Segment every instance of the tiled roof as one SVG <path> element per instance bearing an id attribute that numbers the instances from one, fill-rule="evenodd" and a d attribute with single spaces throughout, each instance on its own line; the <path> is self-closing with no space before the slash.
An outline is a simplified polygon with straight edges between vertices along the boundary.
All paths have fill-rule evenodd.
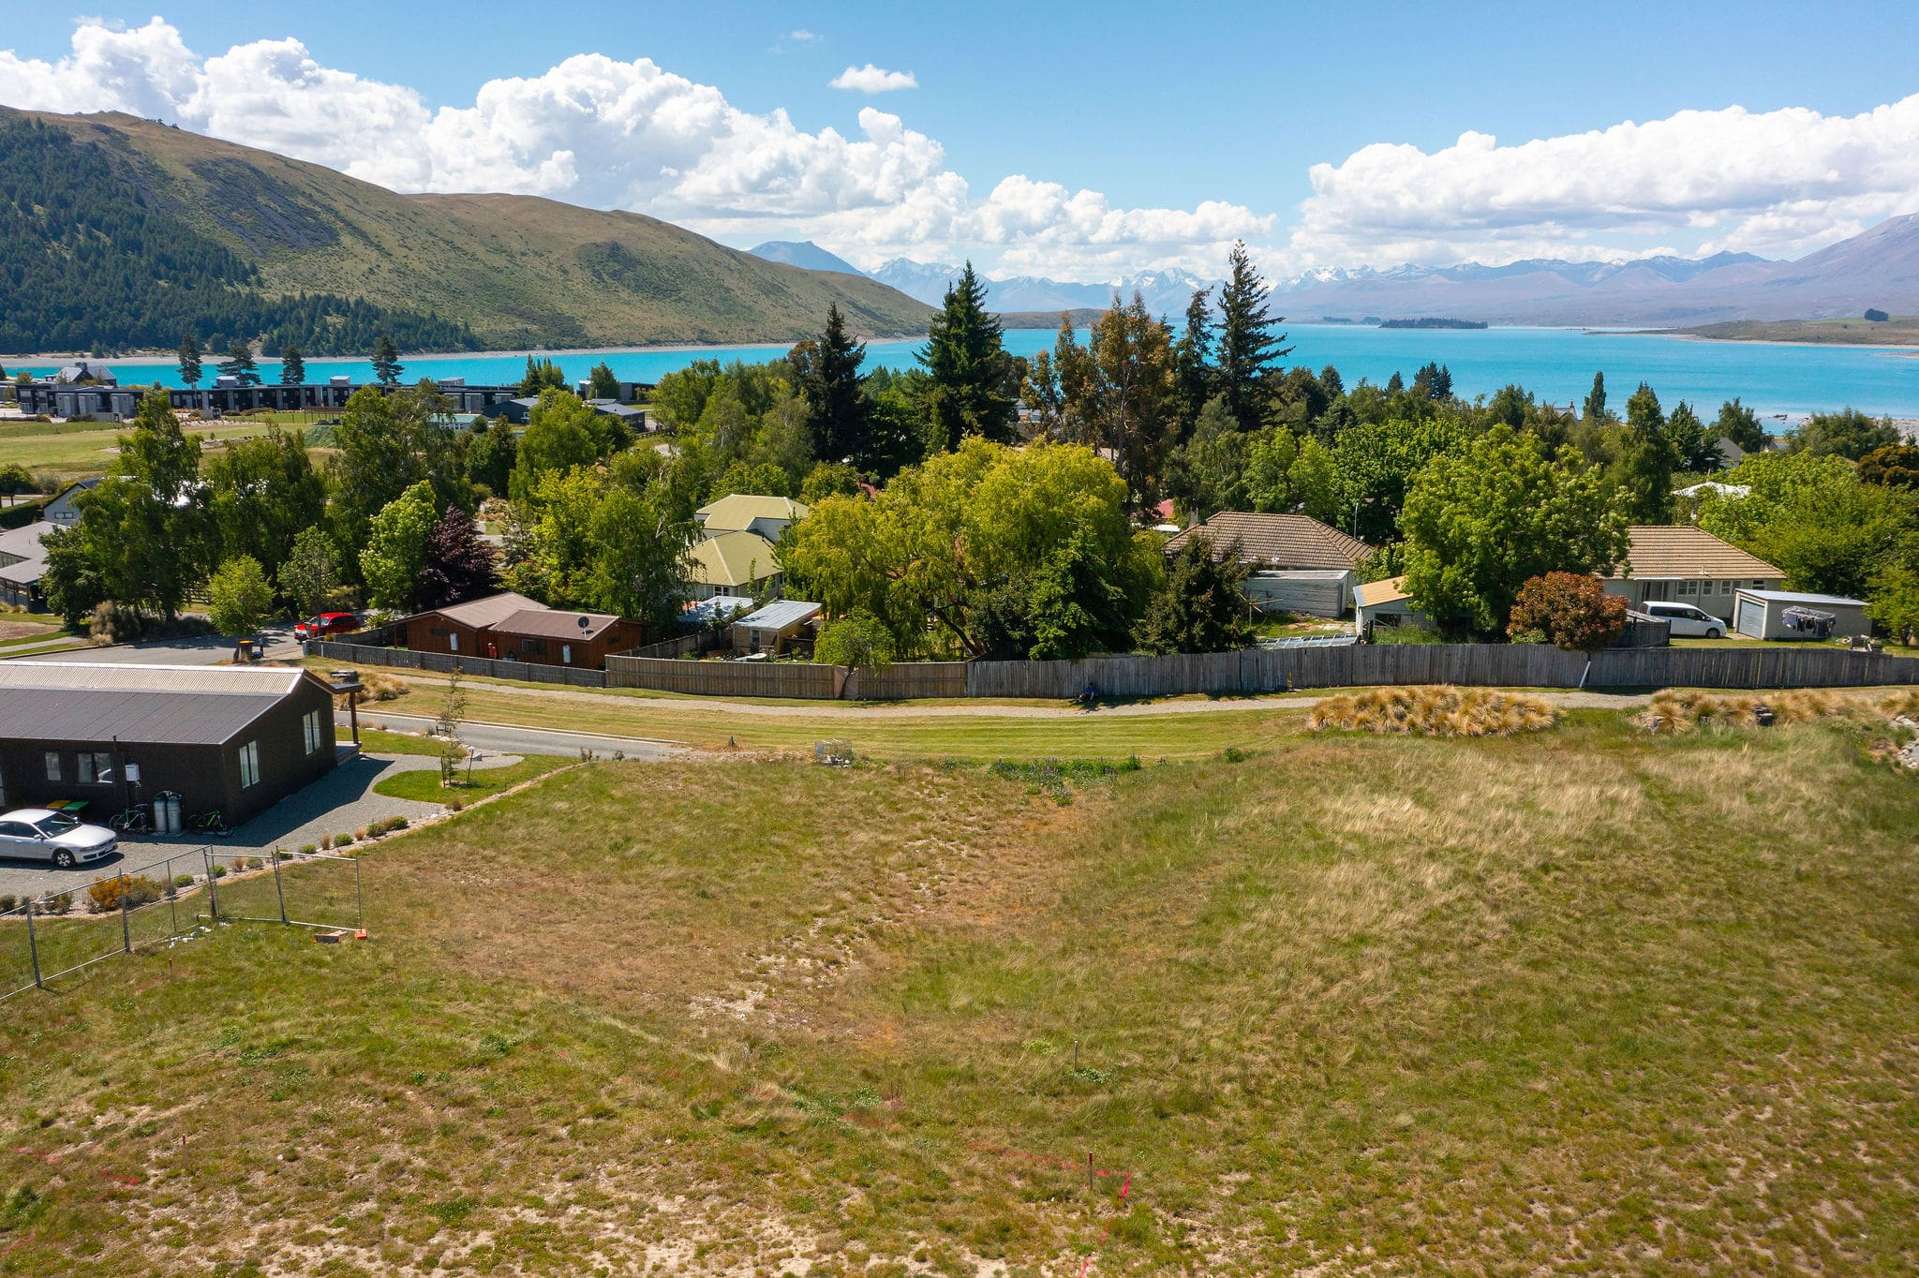
<path id="1" fill-rule="evenodd" d="M 1625 573 L 1615 570 L 1609 577 L 1629 576 L 1640 580 L 1693 579 L 1775 579 L 1784 577 L 1782 570 L 1692 525 L 1634 525 L 1629 529 L 1630 545 Z"/>
<path id="2" fill-rule="evenodd" d="M 780 567 L 774 545 L 758 534 L 742 531 L 725 531 L 696 543 L 689 552 L 691 580 L 698 584 L 727 589 L 749 585 L 779 572 Z"/>
<path id="3" fill-rule="evenodd" d="M 1220 512 L 1201 525 L 1190 528 L 1170 538 L 1164 549 L 1172 555 L 1195 537 L 1203 536 L 1211 542 L 1215 555 L 1223 554 L 1229 544 L 1238 541 L 1243 561 L 1267 567 L 1309 569 L 1352 569 L 1372 548 L 1360 540 L 1305 515 L 1243 512 Z"/>
<path id="4" fill-rule="evenodd" d="M 699 508 L 696 513 L 700 523 L 709 532 L 746 530 L 756 518 L 795 521 L 802 519 L 810 512 L 808 506 L 788 498 L 745 494 L 733 494 Z"/>

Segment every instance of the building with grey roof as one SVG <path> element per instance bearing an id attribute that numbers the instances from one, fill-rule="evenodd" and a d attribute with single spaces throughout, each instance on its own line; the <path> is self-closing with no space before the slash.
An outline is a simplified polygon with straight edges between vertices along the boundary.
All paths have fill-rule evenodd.
<path id="1" fill-rule="evenodd" d="M 240 823 L 316 779 L 335 764 L 332 688 L 311 672 L 293 667 L 216 667 L 13 661 L 0 663 L 0 809 L 59 800 L 84 800 L 88 818 L 98 821 L 164 791 L 180 793 L 187 814 L 217 809 L 231 825 Z"/>

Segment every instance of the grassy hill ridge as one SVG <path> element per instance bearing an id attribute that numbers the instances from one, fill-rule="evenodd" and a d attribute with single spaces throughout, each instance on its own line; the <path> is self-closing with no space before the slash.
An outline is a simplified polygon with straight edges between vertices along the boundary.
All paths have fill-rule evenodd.
<path id="1" fill-rule="evenodd" d="M 386 310 L 431 315 L 470 329 L 472 346 L 497 348 L 784 340 L 812 332 L 835 301 L 859 333 L 894 335 L 922 331 L 931 309 L 876 281 L 785 266 L 725 247 L 677 226 L 635 213 L 595 211 L 535 197 L 508 195 L 402 195 L 333 170 L 118 113 L 82 116 L 0 110 L 0 133 L 34 120 L 65 133 L 88 159 L 102 161 L 146 214 L 184 228 L 229 252 L 252 271 L 257 292 L 271 299 L 326 293 Z M 87 249 L 138 265 L 145 247 L 88 232 Z M 81 331 L 67 345 L 133 345 L 126 335 Z M 84 225 L 89 199 L 82 194 L 65 213 Z"/>

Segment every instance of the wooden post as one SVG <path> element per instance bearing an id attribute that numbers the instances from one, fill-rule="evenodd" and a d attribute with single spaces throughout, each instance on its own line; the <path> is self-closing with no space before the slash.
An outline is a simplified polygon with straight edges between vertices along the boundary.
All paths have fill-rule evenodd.
<path id="1" fill-rule="evenodd" d="M 124 869 L 120 877 L 119 901 L 123 933 L 123 953 L 131 954 L 130 929 L 128 895 L 128 880 Z"/>
<path id="2" fill-rule="evenodd" d="M 37 949 L 37 939 L 33 921 L 33 904 L 30 898 L 26 904 L 26 918 L 34 983 L 36 987 L 45 989 Z"/>
<path id="3" fill-rule="evenodd" d="M 1094 1163 L 1092 1154 L 1089 1150 L 1086 1154 L 1086 1181 L 1089 1194 L 1094 1191 L 1095 1178 Z"/>

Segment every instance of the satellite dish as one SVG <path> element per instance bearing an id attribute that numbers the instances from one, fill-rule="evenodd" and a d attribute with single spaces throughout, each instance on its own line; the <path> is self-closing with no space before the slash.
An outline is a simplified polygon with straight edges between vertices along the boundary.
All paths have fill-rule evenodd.
<path id="1" fill-rule="evenodd" d="M 585 615 L 581 615 L 578 619 L 578 626 L 583 632 L 591 628 L 591 618 Z"/>

